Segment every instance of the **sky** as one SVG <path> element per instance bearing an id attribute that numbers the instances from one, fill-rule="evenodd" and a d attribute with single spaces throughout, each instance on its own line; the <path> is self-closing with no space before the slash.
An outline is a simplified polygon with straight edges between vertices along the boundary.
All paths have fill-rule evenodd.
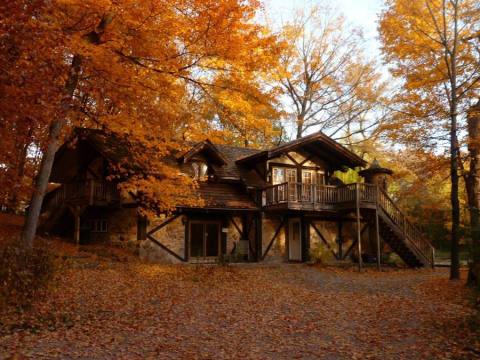
<path id="1" fill-rule="evenodd" d="M 271 20 L 280 23 L 289 19 L 292 13 L 293 9 L 309 8 L 313 5 L 322 3 L 336 8 L 345 15 L 347 21 L 353 25 L 362 29 L 365 37 L 367 50 L 374 56 L 379 55 L 379 44 L 377 38 L 377 18 L 382 8 L 384 0 L 264 0 L 266 11 Z"/>
<path id="2" fill-rule="evenodd" d="M 385 79 L 389 78 L 387 67 L 383 65 L 381 61 L 380 44 L 377 38 L 377 23 L 378 15 L 381 11 L 385 0 L 263 0 L 265 7 L 265 13 L 269 24 L 275 28 L 290 20 L 296 9 L 308 9 L 315 5 L 325 5 L 334 9 L 345 16 L 347 24 L 362 30 L 365 41 L 364 46 L 366 55 L 372 60 L 376 61 L 382 74 Z M 285 126 L 288 136 L 293 137 L 295 130 L 295 125 L 286 123 Z M 312 127 L 309 131 L 313 132 L 316 129 Z"/>

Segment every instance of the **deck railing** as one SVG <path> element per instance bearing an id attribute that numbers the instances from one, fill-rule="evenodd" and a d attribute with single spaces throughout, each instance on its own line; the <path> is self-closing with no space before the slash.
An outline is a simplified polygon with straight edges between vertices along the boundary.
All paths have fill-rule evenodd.
<path id="1" fill-rule="evenodd" d="M 350 184 L 342 186 L 321 185 L 300 183 L 292 183 L 287 182 L 266 187 L 264 195 L 264 205 L 267 206 L 291 202 L 309 204 L 331 204 L 346 203 L 356 201 L 356 196 L 357 186 L 359 190 L 360 201 L 365 202 L 370 202 L 374 203 L 376 200 L 376 186 L 372 184 L 359 183 L 357 184 Z"/>
<path id="2" fill-rule="evenodd" d="M 120 194 L 115 184 L 103 181 L 89 180 L 88 181 L 67 183 L 54 190 L 54 192 L 48 203 L 48 207 L 57 207 L 68 202 L 80 202 L 86 205 L 94 205 L 100 203 L 108 203 L 115 202 L 120 200 Z"/>
<path id="3" fill-rule="evenodd" d="M 411 249 L 418 256 L 428 263 L 433 265 L 434 257 L 434 248 L 424 237 L 421 232 L 407 217 L 398 207 L 385 191 L 375 184 L 360 183 L 356 183 L 340 186 L 321 185 L 298 183 L 289 183 L 287 182 L 269 186 L 264 190 L 263 203 L 264 207 L 270 207 L 283 204 L 288 207 L 294 205 L 301 208 L 304 204 L 306 210 L 307 208 L 320 209 L 335 205 L 344 205 L 350 203 L 353 207 L 357 206 L 357 195 L 358 197 L 358 206 L 364 207 L 368 205 L 382 212 L 394 225 L 397 231 L 401 233 Z"/>
<path id="4" fill-rule="evenodd" d="M 397 226 L 397 228 L 403 235 L 404 240 L 410 245 L 409 248 L 425 261 L 433 266 L 434 260 L 434 248 L 430 242 L 426 240 L 422 233 L 407 217 L 398 207 L 383 189 L 378 188 L 378 199 L 377 206 L 379 210 L 383 211 L 388 218 Z"/>

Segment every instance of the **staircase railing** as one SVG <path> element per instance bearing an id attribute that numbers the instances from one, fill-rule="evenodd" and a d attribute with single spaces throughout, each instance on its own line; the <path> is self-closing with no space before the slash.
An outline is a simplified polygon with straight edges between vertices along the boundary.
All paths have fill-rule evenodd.
<path id="1" fill-rule="evenodd" d="M 377 205 L 397 227 L 397 229 L 401 232 L 406 243 L 411 245 L 410 248 L 413 252 L 427 263 L 433 267 L 434 265 L 434 248 L 430 242 L 426 240 L 421 232 L 405 215 L 383 189 L 378 186 L 378 196 Z"/>
<path id="2" fill-rule="evenodd" d="M 270 206 L 293 203 L 318 206 L 321 209 L 323 205 L 348 204 L 356 204 L 358 190 L 358 199 L 361 206 L 368 205 L 382 211 L 397 228 L 396 230 L 401 233 L 405 242 L 412 252 L 421 260 L 425 263 L 433 266 L 434 262 L 434 248 L 424 237 L 421 232 L 406 216 L 398 207 L 385 191 L 375 184 L 361 183 L 356 183 L 339 186 L 321 185 L 314 184 L 285 182 L 284 183 L 272 185 L 265 188 L 263 206 Z"/>

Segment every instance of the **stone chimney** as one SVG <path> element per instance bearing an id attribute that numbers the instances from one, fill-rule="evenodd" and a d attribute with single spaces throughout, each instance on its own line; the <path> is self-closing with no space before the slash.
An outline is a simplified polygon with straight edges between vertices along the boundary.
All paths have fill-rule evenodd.
<path id="1" fill-rule="evenodd" d="M 388 187 L 388 177 L 393 174 L 393 171 L 387 168 L 381 167 L 377 159 L 374 159 L 369 168 L 363 170 L 359 172 L 359 175 L 363 177 L 366 183 L 374 184 L 378 185 L 386 191 Z"/>

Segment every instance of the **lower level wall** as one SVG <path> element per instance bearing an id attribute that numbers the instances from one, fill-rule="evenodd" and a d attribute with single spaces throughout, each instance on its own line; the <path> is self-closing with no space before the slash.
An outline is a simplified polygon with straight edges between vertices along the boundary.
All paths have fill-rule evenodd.
<path id="1" fill-rule="evenodd" d="M 110 209 L 88 208 L 82 216 L 82 224 L 90 224 L 96 220 L 106 221 L 106 232 L 97 232 L 89 226 L 89 228 L 83 229 L 81 225 L 81 242 L 85 243 L 96 242 L 109 242 L 113 244 L 118 244 L 133 247 L 137 245 L 137 208 L 122 208 Z"/>
<path id="2" fill-rule="evenodd" d="M 188 233 L 189 220 L 199 218 L 195 215 L 180 215 L 153 234 L 155 239 L 180 257 L 176 257 L 150 240 L 138 240 L 138 217 L 136 208 L 120 208 L 110 210 L 88 209 L 83 217 L 90 218 L 102 218 L 108 221 L 108 231 L 104 233 L 90 232 L 88 241 L 104 241 L 138 248 L 140 257 L 148 261 L 163 263 L 180 263 L 189 256 Z M 263 214 L 261 223 L 262 241 L 262 254 L 266 254 L 263 261 L 276 263 L 288 261 L 288 219 L 279 227 L 282 223 L 283 217 L 279 216 Z M 332 251 L 338 256 L 338 222 L 328 221 L 309 218 L 311 224 L 309 228 L 310 248 L 310 256 L 319 253 L 327 254 L 326 258 L 335 259 Z M 241 216 L 228 217 L 224 215 L 212 214 L 202 219 L 219 221 L 221 225 L 222 248 L 227 255 L 240 251 L 244 254 L 251 254 L 255 249 L 255 243 L 249 245 L 247 241 L 241 241 L 244 223 Z M 356 237 L 357 230 L 355 222 L 345 222 L 342 227 L 343 243 L 343 254 L 344 256 Z M 371 233 L 367 228 L 362 237 L 362 244 L 364 251 L 373 249 L 369 240 Z M 149 221 L 147 232 L 168 219 L 164 215 Z M 255 230 L 252 226 L 250 237 L 253 242 Z M 354 246 L 347 259 L 358 250 Z M 278 229 L 278 233 L 267 252 L 268 247 Z M 314 227 L 323 235 L 324 242 Z"/>
<path id="3" fill-rule="evenodd" d="M 268 252 L 266 253 L 267 249 L 275 234 L 277 230 L 282 223 L 282 217 L 266 216 L 262 218 L 262 252 L 265 256 L 264 261 L 267 262 L 282 262 L 287 260 L 286 235 L 286 221 L 282 226 L 282 227 L 273 242 Z"/>
<path id="4" fill-rule="evenodd" d="M 154 238 L 182 258 L 185 258 L 186 254 L 185 243 L 185 230 L 184 219 L 180 216 L 179 216 L 153 234 Z M 180 263 L 180 260 L 166 251 L 149 239 L 140 241 L 140 257 L 145 260 L 153 262 L 166 263 Z M 151 230 L 163 222 L 167 220 L 167 217 L 162 216 L 157 218 L 150 220 L 147 232 Z"/>
<path id="5" fill-rule="evenodd" d="M 188 241 L 189 221 L 200 219 L 194 215 L 183 215 L 178 217 L 151 235 L 156 239 L 156 240 L 179 256 L 180 258 L 185 259 L 189 257 L 189 246 Z M 213 221 L 218 221 L 220 224 L 221 238 L 225 243 L 225 255 L 230 255 L 234 251 L 248 252 L 248 243 L 240 243 L 243 226 L 242 220 L 240 216 L 232 216 L 232 221 L 228 220 L 223 216 L 215 216 L 203 217 L 204 220 Z M 150 240 L 146 239 L 141 241 L 140 246 L 140 257 L 144 260 L 161 263 L 181 263 L 182 261 L 167 251 Z M 160 224 L 168 219 L 164 216 L 150 220 L 147 232 L 153 229 Z"/>

